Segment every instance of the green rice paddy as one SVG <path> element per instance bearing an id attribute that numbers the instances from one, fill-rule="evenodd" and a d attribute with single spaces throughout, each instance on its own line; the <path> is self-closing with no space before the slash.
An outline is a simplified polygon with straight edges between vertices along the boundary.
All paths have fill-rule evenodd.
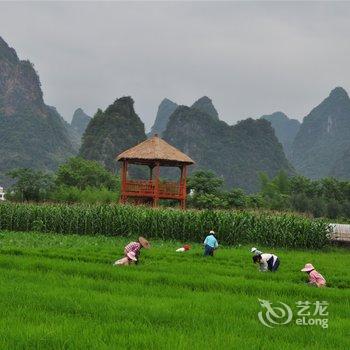
<path id="1" fill-rule="evenodd" d="M 0 232 L 0 349 L 215 349 L 350 349 L 350 259 L 349 250 L 338 248 L 329 248 L 319 251 L 309 251 L 278 249 L 273 250 L 281 259 L 280 270 L 276 273 L 260 273 L 251 261 L 250 247 L 220 247 L 214 258 L 202 256 L 202 247 L 198 244 L 186 253 L 176 253 L 175 249 L 182 245 L 175 242 L 153 241 L 151 250 L 142 250 L 140 265 L 124 267 L 113 267 L 112 262 L 122 256 L 123 246 L 131 240 L 102 236 L 61 235 L 18 232 Z M 296 325 L 297 301 L 326 301 L 329 305 L 327 309 L 328 329 L 318 325 Z M 258 314 L 262 309 L 258 299 L 269 300 L 277 306 L 279 301 L 289 305 L 293 312 L 293 319 L 289 323 L 268 328 L 259 321 Z M 319 289 L 306 286 L 307 276 L 299 270 L 309 261 L 327 278 L 327 288 Z M 311 304 L 311 317 L 315 307 Z"/>

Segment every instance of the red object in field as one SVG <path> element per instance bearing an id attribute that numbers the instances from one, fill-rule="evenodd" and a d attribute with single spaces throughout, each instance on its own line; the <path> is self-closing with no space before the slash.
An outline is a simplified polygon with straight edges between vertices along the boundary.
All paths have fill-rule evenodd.
<path id="1" fill-rule="evenodd" d="M 189 245 L 184 245 L 183 247 L 185 251 L 187 251 L 191 249 L 191 246 Z"/>
<path id="2" fill-rule="evenodd" d="M 186 183 L 187 167 L 195 162 L 188 156 L 166 142 L 156 134 L 152 137 L 118 155 L 117 160 L 122 162 L 121 183 L 121 193 L 120 202 L 125 204 L 130 197 L 135 203 L 152 203 L 152 207 L 157 207 L 160 199 L 174 199 L 180 202 L 181 208 L 185 209 L 186 193 Z M 148 166 L 150 170 L 150 176 L 149 180 L 134 180 L 128 179 L 128 164 L 135 164 Z M 160 166 L 177 167 L 181 170 L 179 181 L 166 181 L 160 180 Z M 153 168 L 156 171 L 153 173 Z"/>

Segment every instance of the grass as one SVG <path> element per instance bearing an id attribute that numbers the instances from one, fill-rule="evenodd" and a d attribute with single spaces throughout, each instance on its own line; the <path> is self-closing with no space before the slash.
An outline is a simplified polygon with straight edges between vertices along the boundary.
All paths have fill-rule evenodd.
<path id="1" fill-rule="evenodd" d="M 195 245 L 191 251 L 184 253 L 175 253 L 179 243 L 158 241 L 153 242 L 152 249 L 141 253 L 141 261 L 138 266 L 122 267 L 113 267 L 112 262 L 121 256 L 126 239 L 101 236 L 60 235 L 19 232 L 0 232 L 0 349 L 123 349 L 127 348 L 168 349 L 290 349 L 348 349 L 350 330 L 350 292 L 349 251 L 335 247 L 320 251 L 275 250 L 281 259 L 280 271 L 276 273 L 260 273 L 251 262 L 250 247 L 224 247 L 219 250 L 214 258 L 203 258 L 201 245 Z M 324 329 L 319 326 L 297 326 L 294 322 L 269 329 L 259 322 L 257 315 L 260 310 L 259 298 L 289 304 L 294 312 L 296 301 L 327 301 L 329 305 L 329 329 Z M 306 285 L 306 276 L 298 270 L 307 262 L 312 262 L 327 279 L 328 287 L 323 289 L 311 288 Z"/>

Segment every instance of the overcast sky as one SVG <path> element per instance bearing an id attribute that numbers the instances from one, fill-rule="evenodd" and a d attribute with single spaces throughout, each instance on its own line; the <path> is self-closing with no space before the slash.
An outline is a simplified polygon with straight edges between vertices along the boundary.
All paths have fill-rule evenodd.
<path id="1" fill-rule="evenodd" d="M 281 110 L 289 116 L 301 119 L 337 85 L 350 91 L 350 2 L 321 3 L 313 2 L 308 3 L 296 2 L 292 3 L 190 2 L 97 3 L 93 2 L 63 3 L 0 3 L 0 34 L 9 45 L 15 48 L 20 58 L 32 61 L 41 79 L 45 102 L 56 107 L 66 120 L 70 120 L 75 108 L 81 107 L 92 116 L 98 108 L 104 109 L 118 97 L 130 94 L 135 101 L 135 109 L 148 128 L 152 125 L 160 101 L 166 96 L 179 104 L 189 105 L 205 94 L 212 99 L 222 119 L 231 124 L 248 117 L 255 117 Z"/>

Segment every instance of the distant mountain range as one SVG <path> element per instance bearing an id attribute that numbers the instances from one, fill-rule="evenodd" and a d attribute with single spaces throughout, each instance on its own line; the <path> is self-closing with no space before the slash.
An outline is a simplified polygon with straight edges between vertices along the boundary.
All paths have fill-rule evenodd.
<path id="1" fill-rule="evenodd" d="M 338 158 L 330 173 L 331 176 L 341 179 L 345 180 L 349 180 L 350 178 L 350 148 L 348 148 L 348 149 L 344 151 L 342 155 Z"/>
<path id="2" fill-rule="evenodd" d="M 151 133 L 158 133 L 166 140 L 186 153 L 196 161 L 196 166 L 191 169 L 209 169 L 224 179 L 227 187 L 238 186 L 250 192 L 259 190 L 258 173 L 263 170 L 273 177 L 280 169 L 290 174 L 297 172 L 311 178 L 333 176 L 344 179 L 350 179 L 350 100 L 346 91 L 340 87 L 336 87 L 329 96 L 309 113 L 301 123 L 280 112 L 262 116 L 256 120 L 248 119 L 231 126 L 220 120 L 219 115 L 210 98 L 205 96 L 193 103 L 191 107 L 181 106 L 166 98 L 160 104 Z M 115 158 L 117 154 L 146 139 L 144 124 L 134 110 L 134 102 L 131 97 L 119 98 L 103 111 L 99 109 L 92 119 L 80 107 L 75 111 L 71 124 L 67 124 L 54 107 L 44 104 L 39 78 L 31 63 L 19 59 L 14 49 L 10 48 L 4 40 L 0 37 L 0 185 L 6 185 L 10 182 L 5 172 L 20 167 L 29 167 L 46 171 L 53 171 L 68 158 L 79 153 L 84 158 L 96 160 L 113 172 L 116 167 Z"/>
<path id="3" fill-rule="evenodd" d="M 123 151 L 137 144 L 146 139 L 145 129 L 143 123 L 134 110 L 134 100 L 130 97 L 123 97 L 118 99 L 104 111 L 98 110 L 95 115 L 89 123 L 84 133 L 80 150 L 79 155 L 87 159 L 98 161 L 108 169 L 113 172 L 116 168 L 116 156 Z"/>
<path id="4" fill-rule="evenodd" d="M 165 130 L 167 126 L 170 117 L 179 105 L 165 97 L 160 104 L 158 108 L 157 114 L 154 123 L 148 136 L 151 136 L 155 134 L 162 136 L 162 134 Z M 212 116 L 218 119 L 218 113 L 212 103 L 212 100 L 206 96 L 204 96 L 199 99 L 193 103 L 192 108 L 195 108 Z"/>
<path id="5" fill-rule="evenodd" d="M 294 140 L 290 159 L 299 173 L 311 178 L 320 178 L 328 176 L 335 176 L 350 179 L 350 173 L 346 171 L 350 166 L 349 160 L 350 140 L 350 100 L 346 91 L 342 87 L 338 87 L 331 91 L 330 95 L 316 107 L 304 118 L 299 131 Z"/>
<path id="6" fill-rule="evenodd" d="M 165 140 L 183 151 L 196 161 L 196 165 L 193 169 L 211 169 L 219 176 L 224 177 L 227 187 L 238 186 L 250 192 L 258 190 L 258 173 L 263 170 L 273 177 L 280 170 L 284 170 L 288 173 L 293 173 L 293 169 L 288 162 L 269 122 L 262 120 L 249 119 L 241 122 L 234 126 L 230 126 L 219 119 L 210 99 L 206 97 L 197 101 L 192 107 L 178 106 L 171 115 L 166 128 L 162 134 Z M 85 158 L 101 162 L 108 169 L 113 170 L 115 166 L 115 159 L 116 155 L 144 140 L 146 136 L 143 123 L 133 109 L 133 100 L 129 97 L 124 97 L 117 100 L 103 112 L 99 110 L 89 123 L 83 137 L 80 155 Z M 164 106 L 174 106 L 170 100 L 164 99 L 158 111 L 164 111 Z M 159 124 L 155 123 L 153 130 L 160 131 Z M 158 113 L 158 122 L 161 121 Z M 164 118 L 168 117 L 163 113 Z"/>
<path id="7" fill-rule="evenodd" d="M 80 137 L 82 137 L 82 136 L 85 131 L 85 130 L 91 119 L 91 117 L 86 114 L 81 108 L 77 108 L 79 109 L 76 109 L 73 115 L 71 123 L 72 128 L 77 132 Z"/>
<path id="8" fill-rule="evenodd" d="M 198 109 L 198 110 L 211 116 L 216 119 L 219 119 L 219 116 L 217 111 L 213 104 L 211 99 L 209 97 L 205 96 L 201 97 L 201 98 L 194 102 L 191 108 Z"/>
<path id="9" fill-rule="evenodd" d="M 158 108 L 157 114 L 153 125 L 149 134 L 149 136 L 153 136 L 154 134 L 158 134 L 160 137 L 166 128 L 168 121 L 171 115 L 175 110 L 178 106 L 177 104 L 167 98 L 166 98 L 164 99 L 163 99 Z"/>
<path id="10" fill-rule="evenodd" d="M 275 135 L 270 123 L 262 119 L 256 120 L 248 119 L 231 126 L 220 120 L 215 114 L 211 115 L 193 107 L 179 106 L 171 116 L 166 129 L 163 134 L 164 139 L 190 156 L 197 164 L 191 169 L 209 169 L 224 179 L 227 187 L 239 187 L 249 192 L 259 191 L 259 172 L 265 172 L 271 176 L 276 175 L 278 171 L 283 170 L 292 175 L 294 171 L 286 158 L 281 145 Z"/>
<path id="11" fill-rule="evenodd" d="M 276 135 L 278 139 L 282 145 L 288 159 L 292 151 L 292 146 L 295 138 L 300 128 L 301 123 L 297 120 L 288 118 L 283 112 L 276 112 L 270 115 L 263 115 L 261 118 L 269 121 L 274 129 Z"/>

